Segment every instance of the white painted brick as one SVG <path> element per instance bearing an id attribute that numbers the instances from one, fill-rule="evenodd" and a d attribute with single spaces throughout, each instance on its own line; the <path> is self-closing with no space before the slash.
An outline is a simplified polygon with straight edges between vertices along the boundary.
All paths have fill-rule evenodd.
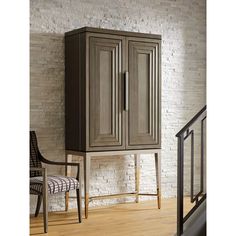
<path id="1" fill-rule="evenodd" d="M 40 149 L 43 155 L 52 160 L 64 160 L 64 41 L 63 34 L 67 31 L 85 26 L 98 27 L 158 34 L 162 34 L 162 148 L 162 197 L 176 197 L 176 183 L 177 145 L 175 135 L 180 128 L 206 103 L 206 11 L 206 5 L 205 0 L 128 0 L 73 0 L 69 1 L 59 0 L 52 1 L 48 0 L 41 1 L 31 0 L 30 5 L 30 91 L 30 127 L 37 131 Z M 109 159 L 108 157 L 94 158 L 90 183 L 91 194 L 98 194 L 113 193 L 123 191 L 132 191 L 134 187 L 134 160 L 128 156 Z M 155 192 L 154 159 L 151 155 L 143 155 L 141 159 L 141 191 Z M 49 210 L 64 210 L 64 195 L 60 194 L 49 198 Z M 112 204 L 119 202 L 132 201 L 134 198 L 123 198 L 125 199 L 94 201 L 90 204 L 94 206 Z M 50 168 L 49 173 L 63 173 L 63 168 Z M 31 213 L 35 208 L 35 197 L 31 196 Z M 76 206 L 75 199 L 70 199 L 71 208 Z M 142 200 L 152 199 L 152 197 L 141 197 Z"/>

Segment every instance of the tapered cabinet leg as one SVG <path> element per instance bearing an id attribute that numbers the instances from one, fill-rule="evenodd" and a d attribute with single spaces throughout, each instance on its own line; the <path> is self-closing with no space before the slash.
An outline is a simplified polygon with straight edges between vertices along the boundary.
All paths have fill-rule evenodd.
<path id="1" fill-rule="evenodd" d="M 157 194 L 157 203 L 159 210 L 161 207 L 161 158 L 160 153 L 155 153 L 155 164 L 156 174 L 156 178 Z"/>
<path id="2" fill-rule="evenodd" d="M 134 155 L 135 165 L 135 185 L 136 199 L 136 203 L 140 202 L 139 201 L 139 197 L 140 185 L 140 154 L 136 154 Z"/>
<path id="3" fill-rule="evenodd" d="M 65 192 L 65 211 L 68 211 L 69 207 L 69 191 Z M 73 156 L 69 154 L 66 154 L 65 157 L 65 162 L 67 163 L 72 162 Z M 67 176 L 71 176 L 71 166 L 66 166 L 65 169 L 65 175 Z"/>
<path id="4" fill-rule="evenodd" d="M 84 187 L 85 203 L 85 217 L 87 220 L 88 216 L 89 199 L 89 184 L 90 172 L 90 168 L 91 156 L 87 154 L 85 154 L 83 158 L 84 158 Z"/>

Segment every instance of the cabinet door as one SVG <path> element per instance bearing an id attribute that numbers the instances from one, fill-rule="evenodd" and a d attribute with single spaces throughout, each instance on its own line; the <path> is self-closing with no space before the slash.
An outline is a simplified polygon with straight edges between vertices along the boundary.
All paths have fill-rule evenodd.
<path id="1" fill-rule="evenodd" d="M 129 38 L 127 51 L 128 57 L 128 72 L 129 78 L 128 103 L 129 105 L 127 115 L 127 134 L 128 138 L 127 143 L 127 148 L 132 149 L 159 148 L 161 143 L 160 136 L 160 95 L 160 42 L 156 40 L 141 39 L 135 38 Z"/>
<path id="2" fill-rule="evenodd" d="M 109 35 L 97 35 L 89 37 L 89 150 L 117 150 L 125 148 L 125 143 L 123 139 L 122 99 L 121 94 L 122 89 L 121 86 L 121 78 L 123 66 L 122 65 L 122 49 L 123 39 L 118 36 L 109 37 Z"/>

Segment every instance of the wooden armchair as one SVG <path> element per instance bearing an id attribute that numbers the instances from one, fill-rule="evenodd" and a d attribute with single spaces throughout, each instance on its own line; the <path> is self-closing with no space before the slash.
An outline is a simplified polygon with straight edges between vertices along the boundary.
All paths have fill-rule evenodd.
<path id="1" fill-rule="evenodd" d="M 77 201 L 78 213 L 78 219 L 80 224 L 82 220 L 81 207 L 81 193 L 80 189 L 81 179 L 80 163 L 74 163 L 56 162 L 45 159 L 41 154 L 38 147 L 36 134 L 35 131 L 30 131 L 30 194 L 36 195 L 38 196 L 37 205 L 35 213 L 35 217 L 37 217 L 39 212 L 42 200 L 43 198 L 43 206 L 44 228 L 44 232 L 47 233 L 48 229 L 48 194 L 55 194 L 61 192 L 67 192 L 71 190 L 76 190 Z M 64 166 L 68 165 L 77 167 L 77 174 L 76 178 L 64 176 L 55 176 L 47 175 L 47 169 L 42 167 L 42 162 L 47 164 L 56 165 L 64 165 Z"/>

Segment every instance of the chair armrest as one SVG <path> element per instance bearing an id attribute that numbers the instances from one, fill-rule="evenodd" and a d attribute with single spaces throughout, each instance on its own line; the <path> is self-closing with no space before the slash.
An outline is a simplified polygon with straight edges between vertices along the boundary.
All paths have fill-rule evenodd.
<path id="1" fill-rule="evenodd" d="M 40 154 L 42 153 L 39 153 L 39 154 L 41 161 L 47 164 L 56 165 L 63 165 L 78 166 L 79 168 L 80 164 L 81 163 L 74 163 L 66 162 L 62 162 L 52 161 L 45 158 Z"/>
<path id="2" fill-rule="evenodd" d="M 30 167 L 30 171 L 40 171 L 45 172 L 46 170 L 46 168 L 44 167 L 39 168 L 41 167 Z"/>
<path id="3" fill-rule="evenodd" d="M 48 160 L 42 156 L 40 152 L 39 151 L 39 156 L 41 161 L 44 163 L 52 165 L 61 165 L 68 166 L 66 165 L 75 166 L 77 167 L 77 173 L 76 178 L 80 183 L 81 179 L 81 170 L 80 163 L 76 162 L 78 163 L 64 162 L 60 162 L 52 161 Z"/>
<path id="4" fill-rule="evenodd" d="M 43 161 L 44 163 L 54 165 L 65 165 L 76 166 L 80 166 L 80 163 L 76 162 L 78 163 L 64 162 L 60 162 L 52 161 L 46 160 L 48 161 Z"/>

